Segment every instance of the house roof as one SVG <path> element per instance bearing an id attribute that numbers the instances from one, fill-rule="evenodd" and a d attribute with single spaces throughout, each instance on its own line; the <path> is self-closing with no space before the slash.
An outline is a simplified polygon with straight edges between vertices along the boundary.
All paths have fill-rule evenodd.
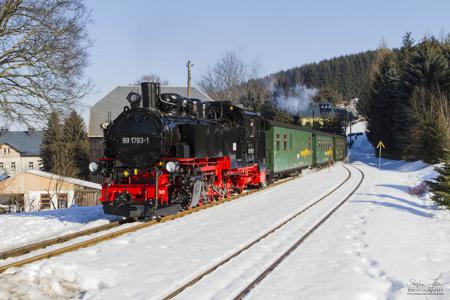
<path id="1" fill-rule="evenodd" d="M 101 190 L 101 185 L 87 181 L 74 178 L 60 176 L 58 175 L 38 170 L 27 170 L 27 171 L 19 173 L 2 181 L 0 185 L 0 196 L 6 194 L 23 194 L 29 192 L 56 191 L 65 191 L 76 190 L 80 187 L 90 189 Z"/>
<path id="2" fill-rule="evenodd" d="M 0 144 L 7 144 L 12 147 L 16 150 L 20 152 L 24 156 L 40 156 L 40 149 L 42 141 L 43 133 L 42 131 L 36 131 L 32 130 L 28 131 L 8 131 L 2 130 L 0 133 Z"/>
<path id="3" fill-rule="evenodd" d="M 129 92 L 135 92 L 140 93 L 140 86 L 119 86 L 114 89 L 90 108 L 88 132 L 88 137 L 102 137 L 102 130 L 100 129 L 100 125 L 108 120 L 108 115 L 111 114 L 111 119 L 115 119 L 123 110 L 124 106 L 128 105 L 126 98 Z M 187 87 L 161 87 L 161 93 L 175 93 L 185 97 L 187 97 Z M 204 93 L 195 87 L 191 87 L 191 97 L 207 101 L 213 101 Z"/>
<path id="4" fill-rule="evenodd" d="M 83 180 L 74 178 L 61 176 L 51 173 L 39 170 L 27 170 L 24 172 L 51 179 L 61 180 L 62 181 L 76 185 L 101 190 L 101 185 L 99 184 Z"/>

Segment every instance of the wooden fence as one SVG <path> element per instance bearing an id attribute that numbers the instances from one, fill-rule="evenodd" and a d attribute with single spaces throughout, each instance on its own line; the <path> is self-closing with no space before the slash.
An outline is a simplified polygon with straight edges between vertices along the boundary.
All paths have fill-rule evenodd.
<path id="1" fill-rule="evenodd" d="M 74 196 L 75 204 L 79 206 L 95 206 L 99 205 L 99 200 L 101 193 L 101 191 L 97 190 L 76 190 Z"/>

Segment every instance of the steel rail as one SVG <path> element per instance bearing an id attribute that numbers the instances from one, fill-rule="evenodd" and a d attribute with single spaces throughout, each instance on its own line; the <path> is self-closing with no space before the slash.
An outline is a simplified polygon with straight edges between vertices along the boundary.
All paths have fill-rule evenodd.
<path id="1" fill-rule="evenodd" d="M 362 170 L 354 166 L 352 166 L 356 169 L 361 173 L 361 178 L 356 187 L 335 207 L 328 213 L 317 223 L 303 235 L 288 249 L 279 256 L 277 260 L 268 267 L 255 279 L 241 291 L 238 295 L 233 298 L 234 300 L 238 300 L 242 299 L 261 282 L 274 270 L 291 254 L 313 233 L 322 225 L 346 202 L 350 199 L 359 188 L 364 180 L 365 175 Z"/>
<path id="2" fill-rule="evenodd" d="M 180 287 L 163 297 L 164 300 L 171 299 L 175 297 L 182 292 L 188 288 L 194 285 L 201 280 L 201 279 L 215 271 L 218 268 L 244 252 L 267 237 L 275 232 L 311 208 L 335 192 L 345 184 L 351 177 L 351 173 L 349 169 L 344 166 L 348 173 L 346 178 L 337 186 L 327 193 L 305 207 L 284 221 L 263 234 L 240 249 L 209 268 L 197 276 L 187 282 Z"/>

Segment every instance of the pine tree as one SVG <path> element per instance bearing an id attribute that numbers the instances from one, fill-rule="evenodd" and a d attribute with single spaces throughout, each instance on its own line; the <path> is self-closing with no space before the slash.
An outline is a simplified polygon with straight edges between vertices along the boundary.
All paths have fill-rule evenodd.
<path id="1" fill-rule="evenodd" d="M 368 101 L 367 121 L 368 137 L 372 144 L 376 145 L 381 140 L 386 146 L 386 153 L 392 156 L 395 155 L 395 133 L 392 129 L 395 117 L 393 113 L 394 100 L 396 99 L 398 90 L 398 75 L 392 52 L 385 56 L 373 81 L 371 93 L 369 94 Z"/>
<path id="2" fill-rule="evenodd" d="M 46 128 L 44 130 L 43 135 L 43 139 L 41 147 L 41 158 L 42 170 L 49 172 L 54 172 L 54 157 L 56 157 L 59 150 L 62 145 L 62 128 L 59 116 L 57 112 L 52 112 L 49 117 Z"/>
<path id="3" fill-rule="evenodd" d="M 410 159 L 420 159 L 432 163 L 439 161 L 443 157 L 439 154 L 445 145 L 445 140 L 446 132 L 442 132 L 442 126 L 438 126 L 437 120 L 433 117 L 421 121 L 423 115 L 429 111 L 433 113 L 434 109 L 431 104 L 434 97 L 433 93 L 437 91 L 444 91 L 448 88 L 449 82 L 449 77 L 448 58 L 446 58 L 441 44 L 435 38 L 426 38 L 412 49 L 408 55 L 408 60 L 402 68 L 402 74 L 400 79 L 399 94 L 395 111 L 397 116 L 394 128 L 397 136 L 397 143 L 402 152 L 401 158 Z M 423 94 L 418 101 L 416 100 L 418 92 Z M 432 151 L 429 147 L 433 147 Z"/>
<path id="4" fill-rule="evenodd" d="M 65 120 L 63 128 L 64 138 L 64 144 L 67 149 L 72 161 L 74 169 L 75 176 L 79 178 L 86 179 L 89 174 L 88 168 L 89 160 L 89 144 L 86 129 L 86 127 L 82 118 L 77 112 L 73 110 Z"/>
<path id="5" fill-rule="evenodd" d="M 433 181 L 429 181 L 428 183 L 433 193 L 432 199 L 439 205 L 443 205 L 450 209 L 450 161 L 447 161 L 442 168 L 437 168 L 436 170 L 440 175 Z"/>

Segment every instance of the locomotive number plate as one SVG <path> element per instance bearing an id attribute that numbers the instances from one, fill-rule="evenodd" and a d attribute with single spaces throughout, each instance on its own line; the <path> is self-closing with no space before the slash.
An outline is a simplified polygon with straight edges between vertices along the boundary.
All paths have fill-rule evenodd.
<path id="1" fill-rule="evenodd" d="M 122 144 L 149 144 L 151 141 L 152 140 L 148 137 L 137 136 L 134 136 L 130 137 L 122 137 L 120 141 L 121 141 Z"/>

